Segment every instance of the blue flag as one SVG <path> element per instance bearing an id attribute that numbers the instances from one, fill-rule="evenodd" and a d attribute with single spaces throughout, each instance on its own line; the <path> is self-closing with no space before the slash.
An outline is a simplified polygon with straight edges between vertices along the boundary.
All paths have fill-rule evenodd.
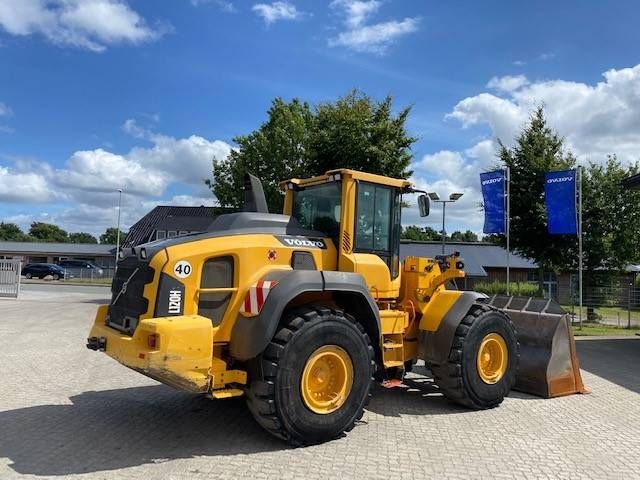
<path id="1" fill-rule="evenodd" d="M 505 174 L 504 169 L 480 174 L 482 193 L 483 194 L 485 218 L 483 232 L 488 234 L 495 233 L 505 233 Z"/>
<path id="2" fill-rule="evenodd" d="M 545 182 L 544 186 L 548 225 L 548 232 L 551 234 L 568 234 L 577 235 L 576 194 L 576 170 L 547 172 L 545 175 Z"/>

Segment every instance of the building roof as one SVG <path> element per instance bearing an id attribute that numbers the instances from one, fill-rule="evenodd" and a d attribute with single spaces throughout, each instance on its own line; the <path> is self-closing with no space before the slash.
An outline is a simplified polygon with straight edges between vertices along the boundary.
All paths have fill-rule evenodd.
<path id="1" fill-rule="evenodd" d="M 455 251 L 460 252 L 465 264 L 465 272 L 470 276 L 487 276 L 486 268 L 506 268 L 506 249 L 500 246 L 488 243 L 478 242 L 446 242 L 445 253 L 451 253 Z M 421 242 L 402 239 L 400 247 L 400 255 L 402 260 L 408 256 L 434 257 L 442 253 L 442 244 L 438 242 Z M 509 257 L 510 268 L 519 269 L 537 269 L 536 264 L 532 261 L 512 253 Z"/>
<path id="2" fill-rule="evenodd" d="M 627 188 L 636 189 L 640 189 L 640 174 L 638 174 L 627 178 L 623 180 L 623 185 Z"/>
<path id="3" fill-rule="evenodd" d="M 115 254 L 115 245 L 103 244 L 55 243 L 0 241 L 0 253 L 5 254 L 35 255 L 39 254 L 60 255 L 74 255 L 97 256 L 109 256 Z"/>
<path id="4" fill-rule="evenodd" d="M 157 206 L 132 226 L 123 242 L 123 247 L 129 247 L 138 245 L 153 240 L 152 235 L 156 230 L 164 230 L 187 231 L 192 232 L 205 231 L 217 215 L 221 213 L 219 207 L 195 206 Z"/>

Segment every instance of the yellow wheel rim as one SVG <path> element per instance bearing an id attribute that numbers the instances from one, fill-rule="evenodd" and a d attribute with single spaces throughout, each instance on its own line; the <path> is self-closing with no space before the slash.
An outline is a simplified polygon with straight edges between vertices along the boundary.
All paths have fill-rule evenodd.
<path id="1" fill-rule="evenodd" d="M 484 336 L 477 354 L 477 370 L 480 377 L 485 384 L 494 384 L 501 380 L 506 371 L 508 363 L 508 350 L 504 338 L 500 335 L 496 333 L 492 333 Z"/>
<path id="2" fill-rule="evenodd" d="M 304 403 L 310 410 L 318 414 L 328 414 L 337 410 L 344 404 L 350 393 L 353 382 L 353 365 L 351 359 L 345 350 L 335 345 L 326 345 L 319 348 L 310 355 L 303 371 L 301 382 L 301 392 Z"/>

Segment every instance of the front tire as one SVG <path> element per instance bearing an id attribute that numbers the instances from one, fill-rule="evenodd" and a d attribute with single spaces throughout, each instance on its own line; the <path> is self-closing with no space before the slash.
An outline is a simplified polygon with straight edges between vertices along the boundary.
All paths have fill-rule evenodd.
<path id="1" fill-rule="evenodd" d="M 430 365 L 435 382 L 446 397 L 453 402 L 474 409 L 489 409 L 499 405 L 515 384 L 519 358 L 519 346 L 515 329 L 509 317 L 502 312 L 482 305 L 474 305 L 457 328 L 448 361 L 440 365 Z"/>
<path id="2" fill-rule="evenodd" d="M 26 279 L 30 279 L 32 278 L 32 274 L 30 273 L 26 273 L 25 276 Z"/>
<path id="3" fill-rule="evenodd" d="M 369 401 L 374 369 L 374 353 L 368 336 L 352 316 L 323 306 L 296 310 L 286 316 L 274 338 L 250 370 L 249 386 L 246 393 L 248 406 L 257 422 L 272 434 L 294 445 L 316 444 L 333 439 L 352 429 L 356 421 L 362 418 L 364 407 Z"/>

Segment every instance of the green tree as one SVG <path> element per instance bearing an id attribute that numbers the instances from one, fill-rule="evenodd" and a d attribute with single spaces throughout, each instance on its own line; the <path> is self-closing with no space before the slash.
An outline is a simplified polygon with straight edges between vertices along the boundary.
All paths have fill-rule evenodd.
<path id="1" fill-rule="evenodd" d="M 386 97 L 381 103 L 355 90 L 336 101 L 323 103 L 311 108 L 308 103 L 295 99 L 288 103 L 280 98 L 275 99 L 267 113 L 269 119 L 256 130 L 247 135 L 233 138 L 238 147 L 223 159 L 213 159 L 213 179 L 205 181 L 223 207 L 241 207 L 244 201 L 243 178 L 247 171 L 261 178 L 270 211 L 277 212 L 282 210 L 283 197 L 277 186 L 279 181 L 294 177 L 306 177 L 322 174 L 328 170 L 339 168 L 351 168 L 401 178 L 410 177 L 411 146 L 417 139 L 407 134 L 405 124 L 411 108 L 402 109 L 396 116 L 392 112 L 392 97 Z"/>
<path id="2" fill-rule="evenodd" d="M 339 168 L 348 168 L 375 173 L 397 178 L 408 178 L 413 172 L 409 169 L 412 156 L 411 147 L 418 139 L 407 134 L 406 122 L 412 107 L 403 108 L 396 116 L 392 113 L 393 101 L 391 95 L 379 102 L 360 92 L 354 90 L 335 102 L 320 103 L 315 110 L 315 129 L 312 136 L 310 156 L 314 174 L 321 174 L 329 170 Z"/>
<path id="3" fill-rule="evenodd" d="M 584 267 L 592 278 L 600 271 L 622 271 L 628 264 L 640 262 L 640 191 L 625 190 L 621 182 L 625 178 L 639 172 L 639 164 L 624 167 L 613 154 L 605 164 L 590 163 L 585 169 L 583 179 L 583 237 Z"/>
<path id="4" fill-rule="evenodd" d="M 509 148 L 500 142 L 499 158 L 503 165 L 509 166 L 511 170 L 511 207 L 510 240 L 511 248 L 518 253 L 537 262 L 540 268 L 544 270 L 566 269 L 573 265 L 571 256 L 566 253 L 576 246 L 576 237 L 568 235 L 548 235 L 547 230 L 547 220 L 544 199 L 544 174 L 549 171 L 569 169 L 575 167 L 575 159 L 571 153 L 564 150 L 562 138 L 548 126 L 544 114 L 543 108 L 539 107 L 532 114 L 527 125 L 516 139 L 514 147 Z M 504 245 L 504 236 L 500 235 L 500 242 Z"/>
<path id="5" fill-rule="evenodd" d="M 61 243 L 68 242 L 68 232 L 57 226 L 52 224 L 41 222 L 33 222 L 30 227 L 29 235 L 37 241 L 44 242 L 57 242 Z"/>
<path id="6" fill-rule="evenodd" d="M 95 236 L 85 232 L 78 232 L 69 234 L 68 241 L 71 243 L 94 244 L 99 243 Z"/>
<path id="7" fill-rule="evenodd" d="M 401 238 L 404 239 L 418 241 L 437 241 L 441 240 L 441 234 L 431 227 L 429 226 L 422 228 L 415 225 L 411 225 L 402 229 L 401 234 Z"/>
<path id="8" fill-rule="evenodd" d="M 454 231 L 451 235 L 450 240 L 454 241 L 469 242 L 477 242 L 478 238 L 476 234 L 470 230 L 466 230 L 465 232 L 458 231 Z"/>
<path id="9" fill-rule="evenodd" d="M 117 233 L 118 231 L 116 227 L 109 227 L 100 237 L 100 244 L 116 245 L 117 241 Z M 122 242 L 128 233 L 121 230 L 120 233 L 120 242 Z"/>
<path id="10" fill-rule="evenodd" d="M 287 178 L 308 176 L 310 135 L 313 131 L 314 116 L 308 104 L 295 99 L 288 103 L 276 97 L 267 113 L 269 119 L 256 130 L 247 135 L 236 136 L 233 140 L 238 146 L 225 159 L 213 159 L 213 180 L 205 181 L 223 207 L 241 207 L 244 202 L 244 175 L 248 172 L 261 178 L 270 212 L 280 212 L 282 208 L 282 195 L 278 188 L 278 182 Z"/>
<path id="11" fill-rule="evenodd" d="M 21 230 L 19 226 L 13 223 L 8 223 L 2 222 L 0 225 L 0 240 L 7 241 L 28 241 L 29 237 Z"/>

